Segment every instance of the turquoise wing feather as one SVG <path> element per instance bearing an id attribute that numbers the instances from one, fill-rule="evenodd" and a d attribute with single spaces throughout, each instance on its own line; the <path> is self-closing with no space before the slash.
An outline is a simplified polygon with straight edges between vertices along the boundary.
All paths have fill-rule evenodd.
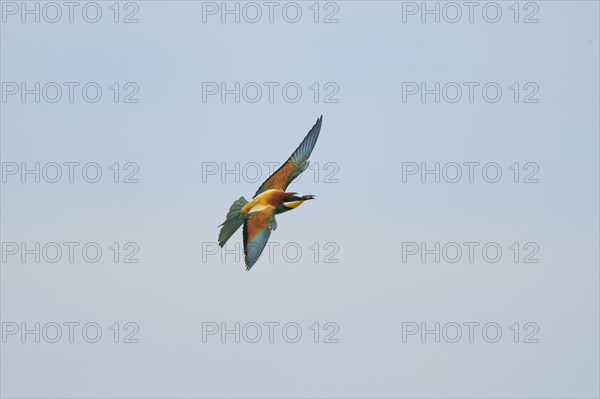
<path id="1" fill-rule="evenodd" d="M 284 191 L 292 181 L 308 168 L 309 164 L 308 159 L 314 148 L 320 132 L 323 117 L 321 115 L 298 147 L 283 165 L 268 178 L 259 188 L 255 195 L 255 197 L 265 191 L 272 189 L 280 189 Z"/>

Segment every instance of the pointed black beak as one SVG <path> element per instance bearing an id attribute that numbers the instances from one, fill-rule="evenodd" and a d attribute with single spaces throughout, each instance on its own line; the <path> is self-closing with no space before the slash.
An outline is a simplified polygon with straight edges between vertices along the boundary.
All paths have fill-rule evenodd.
<path id="1" fill-rule="evenodd" d="M 314 195 L 305 195 L 300 198 L 303 200 L 311 200 L 316 198 L 316 196 Z"/>

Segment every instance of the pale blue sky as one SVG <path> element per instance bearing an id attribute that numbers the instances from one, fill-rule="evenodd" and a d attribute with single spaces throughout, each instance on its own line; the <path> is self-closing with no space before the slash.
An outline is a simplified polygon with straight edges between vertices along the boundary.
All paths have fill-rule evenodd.
<path id="1" fill-rule="evenodd" d="M 105 174 L 99 183 L 22 184 L 13 179 L 2 185 L 2 242 L 99 242 L 105 252 L 100 262 L 21 263 L 16 256 L 1 266 L 2 322 L 98 322 L 105 333 L 100 342 L 21 343 L 12 336 L 2 346 L 1 395 L 8 397 L 566 397 L 598 397 L 599 391 L 598 157 L 599 57 L 597 1 L 539 1 L 536 24 L 513 23 L 512 2 L 500 2 L 503 13 L 499 23 L 488 23 L 476 13 L 474 23 L 421 22 L 411 15 L 402 23 L 403 2 L 336 1 L 338 23 L 313 23 L 313 2 L 300 2 L 303 18 L 293 25 L 276 14 L 274 23 L 222 22 L 212 15 L 202 22 L 202 1 L 141 1 L 136 24 L 113 23 L 112 2 L 100 2 L 104 17 L 94 25 L 75 15 L 75 23 L 24 23 L 10 14 L 1 26 L 1 82 L 97 82 L 104 90 L 100 102 L 23 103 L 11 96 L 1 107 L 1 162 L 99 162 Z M 230 254 L 223 263 L 218 255 L 202 260 L 203 243 L 216 242 L 220 225 L 233 199 L 252 196 L 260 183 L 202 180 L 202 162 L 243 164 L 285 161 L 321 113 L 325 120 L 311 160 L 338 165 L 337 184 L 305 177 L 289 188 L 318 199 L 280 217 L 272 242 L 299 244 L 304 254 L 297 263 L 286 262 L 279 251 L 273 264 L 262 258 L 249 273 Z M 505 253 L 497 262 L 402 262 L 402 242 L 468 242 L 498 242 Z M 300 323 L 304 332 L 300 342 L 221 343 L 218 338 L 202 342 L 202 322 L 263 322 Z M 489 104 L 477 96 L 473 103 L 402 101 L 402 82 L 496 82 L 504 89 L 501 101 Z M 402 163 L 496 162 L 504 169 L 501 182 L 420 183 L 417 178 L 402 183 Z M 474 343 L 423 343 L 417 338 L 402 342 L 402 322 L 461 323 L 500 323 L 504 336 L 494 345 L 478 337 Z M 294 104 L 277 97 L 273 102 L 202 101 L 202 82 L 298 82 L 304 95 Z M 113 344 L 110 324 L 131 321 L 139 324 L 138 344 Z M 109 245 L 133 241 L 139 245 L 138 264 L 113 263 Z M 110 164 L 137 162 L 139 184 L 113 184 Z M 539 164 L 538 184 L 512 183 L 510 164 Z M 539 263 L 514 263 L 509 247 L 514 243 L 536 242 Z M 312 343 L 312 323 L 337 323 L 339 344 Z M 109 85 L 136 82 L 138 104 L 113 103 Z M 536 322 L 538 344 L 513 343 L 511 324 Z M 512 83 L 536 82 L 538 103 L 513 102 Z M 338 103 L 315 103 L 309 86 L 336 83 Z M 337 245 L 336 263 L 322 262 L 327 242 Z M 316 241 L 322 250 L 316 263 L 310 248 Z M 230 244 L 242 241 L 240 231 Z"/>

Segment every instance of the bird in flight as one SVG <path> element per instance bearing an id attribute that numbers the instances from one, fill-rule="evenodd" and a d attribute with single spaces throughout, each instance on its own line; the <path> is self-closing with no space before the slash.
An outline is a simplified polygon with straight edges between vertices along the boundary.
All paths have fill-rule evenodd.
<path id="1" fill-rule="evenodd" d="M 227 214 L 219 234 L 219 245 L 222 247 L 243 223 L 243 239 L 246 270 L 250 270 L 257 261 L 264 249 L 272 231 L 276 229 L 277 225 L 275 215 L 297 208 L 305 201 L 315 199 L 315 195 L 301 195 L 296 192 L 286 192 L 288 185 L 309 167 L 308 159 L 317 141 L 323 120 L 321 115 L 298 147 L 283 165 L 272 174 L 259 188 L 250 202 L 242 196 L 232 204 Z"/>

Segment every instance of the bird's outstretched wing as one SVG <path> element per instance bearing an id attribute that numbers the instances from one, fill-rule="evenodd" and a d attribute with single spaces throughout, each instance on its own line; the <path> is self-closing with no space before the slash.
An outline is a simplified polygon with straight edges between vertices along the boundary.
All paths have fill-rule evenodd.
<path id="1" fill-rule="evenodd" d="M 245 257 L 246 270 L 250 270 L 259 258 L 264 249 L 272 231 L 276 229 L 275 212 L 276 208 L 272 206 L 266 206 L 258 212 L 251 212 L 244 221 L 243 232 L 244 253 Z"/>
<path id="2" fill-rule="evenodd" d="M 261 193 L 270 189 L 280 189 L 285 191 L 288 185 L 305 170 L 309 164 L 308 159 L 317 141 L 321 127 L 322 119 L 322 114 L 318 119 L 315 124 L 298 147 L 285 163 L 268 178 L 259 188 L 255 195 L 255 197 Z"/>

